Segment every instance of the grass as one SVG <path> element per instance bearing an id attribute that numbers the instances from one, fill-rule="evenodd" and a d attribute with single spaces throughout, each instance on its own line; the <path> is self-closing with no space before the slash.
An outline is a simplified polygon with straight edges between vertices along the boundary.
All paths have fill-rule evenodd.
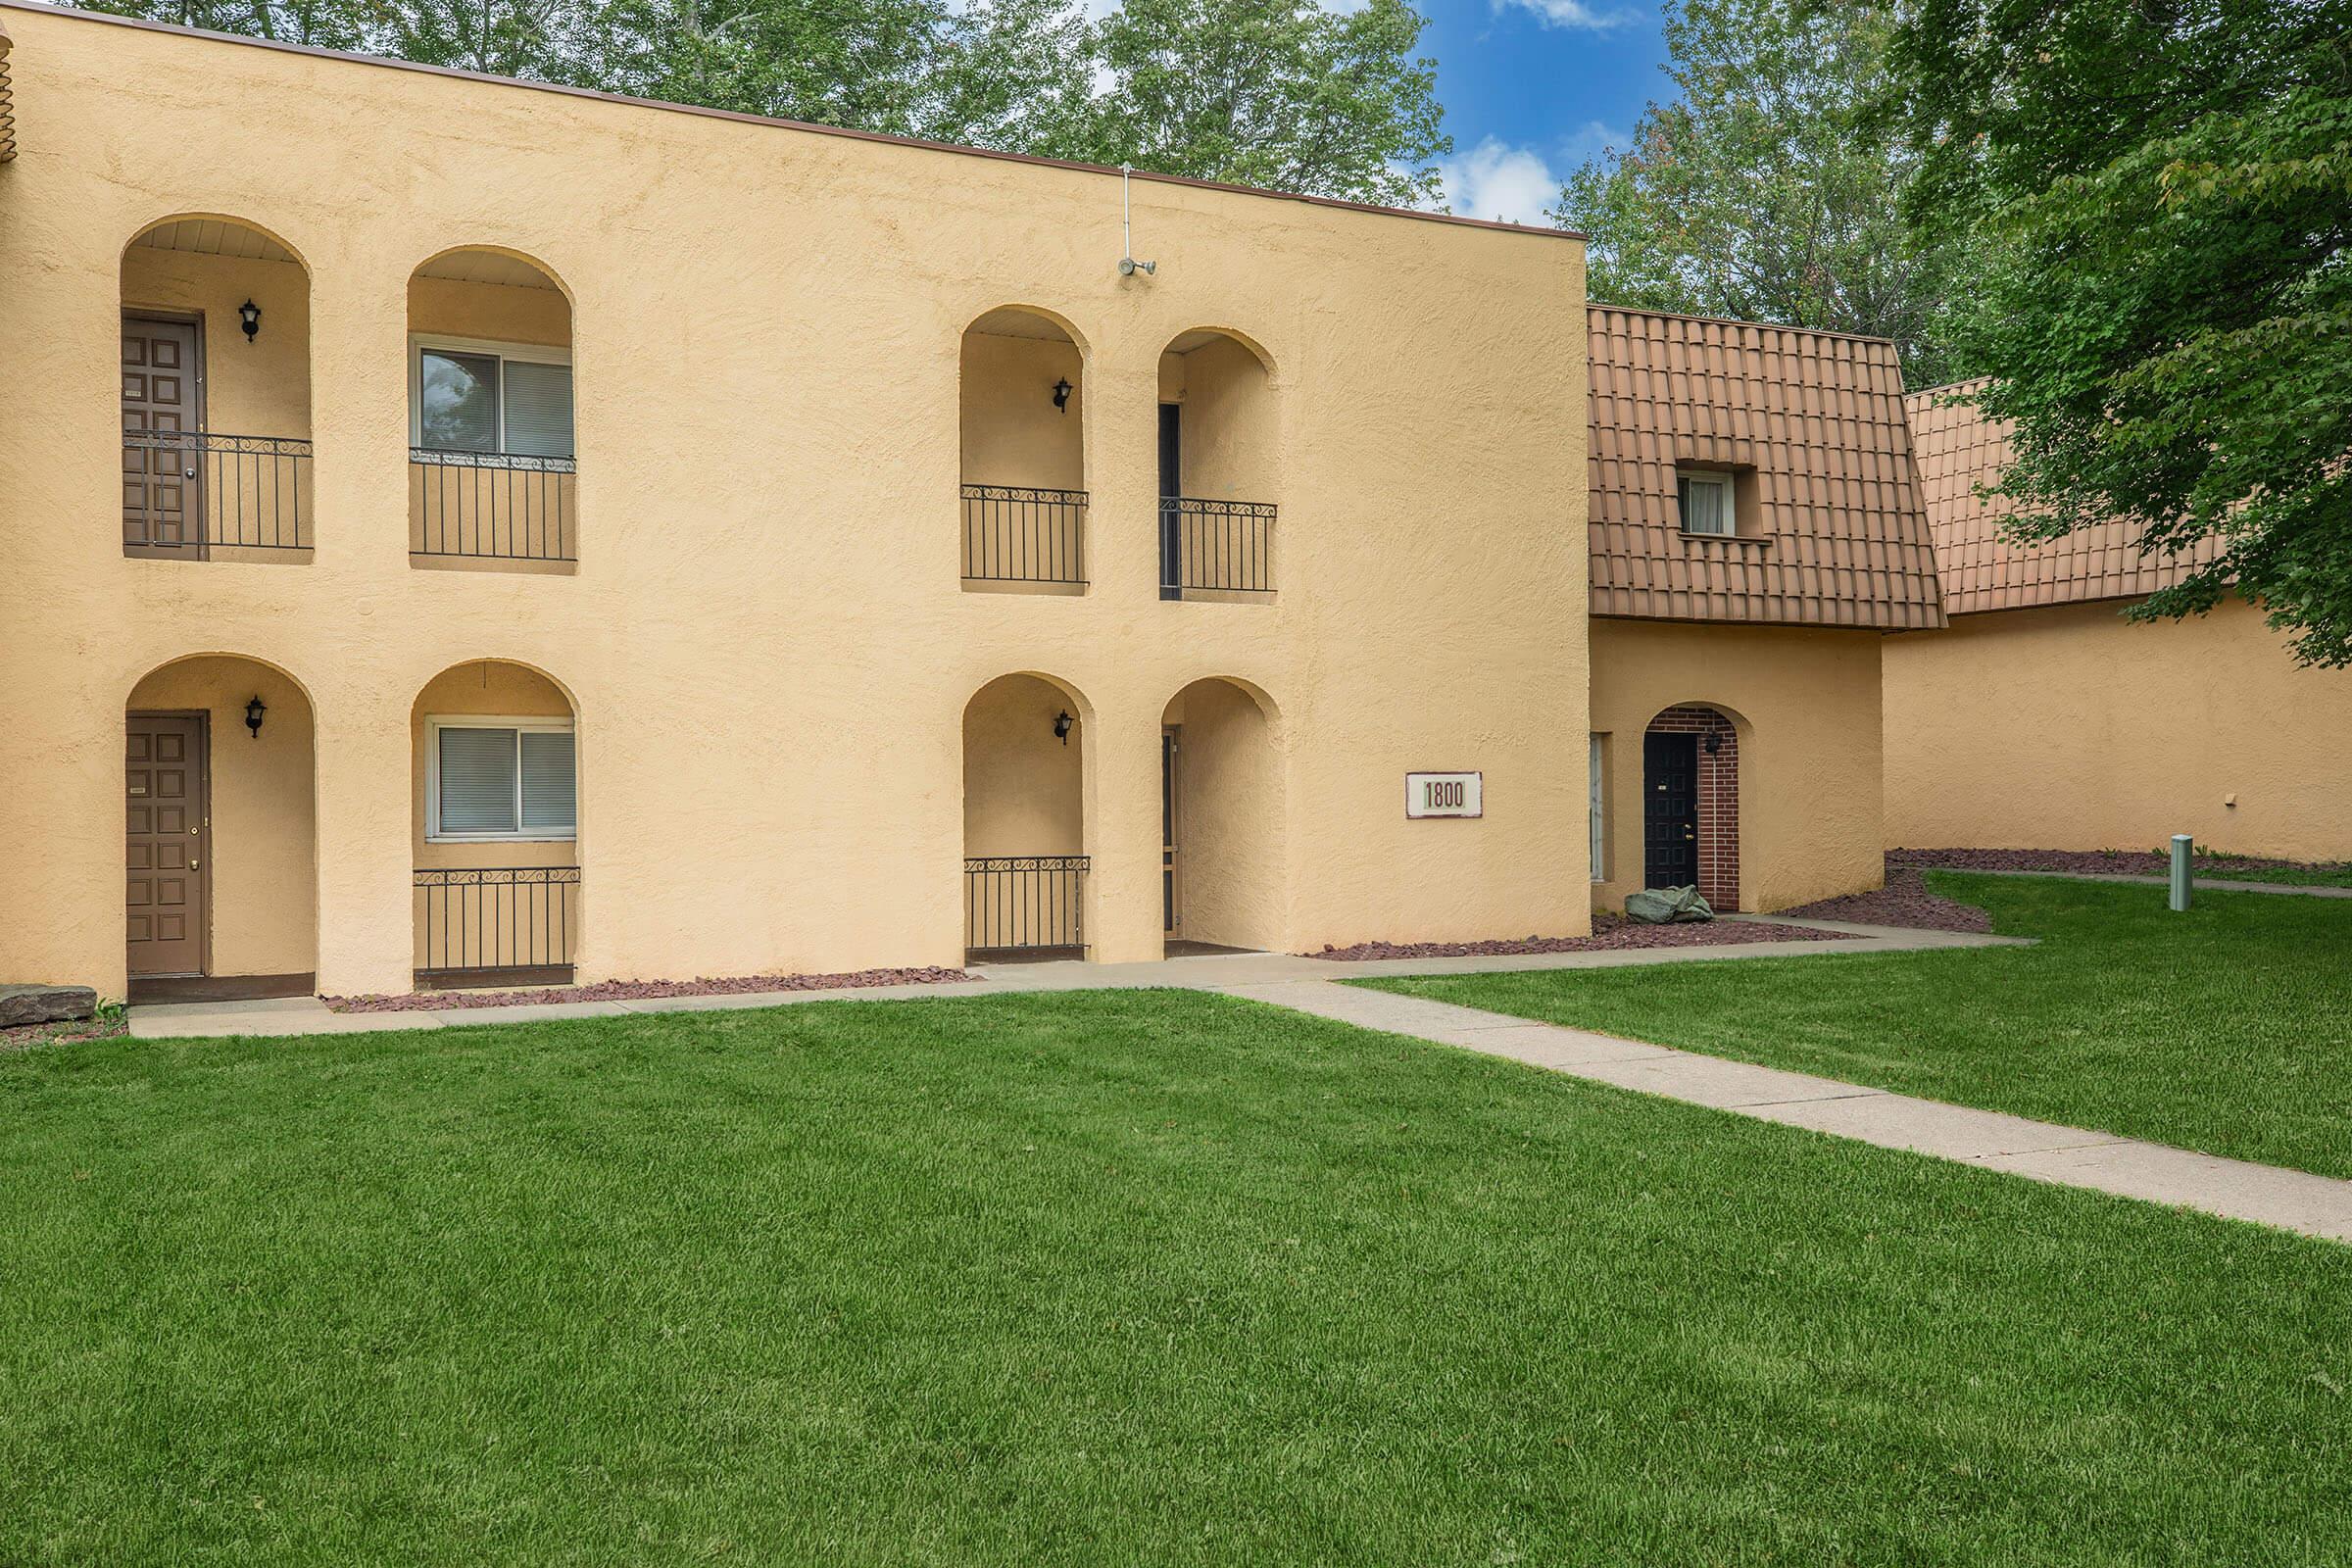
<path id="1" fill-rule="evenodd" d="M 1814 957 L 1579 972 L 1557 971 L 1364 982 L 1382 988 L 1992 1109 L 2339 1177 L 2352 1177 L 2352 901 L 2200 892 L 2190 912 L 2171 914 L 2159 888 L 1930 871 L 1930 888 L 1989 910 L 1996 932 L 2041 938 L 2035 948 Z"/>
<path id="2" fill-rule="evenodd" d="M 0 1563 L 663 1564 L 2329 1563 L 2352 1535 L 2352 1249 L 1814 1136 L 1229 1000 L 1172 992 L 795 1006 L 284 1042 L 96 1043 L 0 1057 Z"/>
<path id="3" fill-rule="evenodd" d="M 2257 882 L 2296 886 L 2352 887 L 2352 863 L 2318 865 L 2262 865 L 2247 867 L 2223 867 L 2197 873 L 2220 879 Z"/>

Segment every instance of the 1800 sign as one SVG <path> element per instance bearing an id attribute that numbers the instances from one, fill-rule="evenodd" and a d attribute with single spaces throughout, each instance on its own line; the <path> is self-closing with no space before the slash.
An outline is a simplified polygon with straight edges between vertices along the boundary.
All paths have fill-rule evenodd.
<path id="1" fill-rule="evenodd" d="M 1406 814 L 1408 818 L 1474 818 L 1483 815 L 1483 775 L 1476 771 L 1460 772 L 1414 772 L 1406 774 Z"/>

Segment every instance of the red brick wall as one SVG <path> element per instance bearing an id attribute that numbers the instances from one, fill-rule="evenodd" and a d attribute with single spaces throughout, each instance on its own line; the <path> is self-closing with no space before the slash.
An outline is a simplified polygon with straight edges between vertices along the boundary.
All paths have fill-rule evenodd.
<path id="1" fill-rule="evenodd" d="M 1738 909 L 1740 871 L 1739 762 L 1737 731 L 1729 718 L 1710 708 L 1688 706 L 1664 710 L 1648 725 L 1650 733 L 1694 734 L 1701 737 L 1698 755 L 1698 886 L 1703 897 L 1718 910 L 1732 911 Z M 1717 736 L 1717 750 L 1712 756 L 1706 751 L 1706 736 Z"/>

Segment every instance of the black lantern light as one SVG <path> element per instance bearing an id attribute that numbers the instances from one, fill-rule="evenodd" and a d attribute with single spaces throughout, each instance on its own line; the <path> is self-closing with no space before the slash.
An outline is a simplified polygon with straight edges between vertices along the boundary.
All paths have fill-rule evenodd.
<path id="1" fill-rule="evenodd" d="M 257 694 L 245 706 L 244 720 L 253 738 L 257 739 L 266 713 L 266 706 Z"/>
<path id="2" fill-rule="evenodd" d="M 249 297 L 237 310 L 243 332 L 249 343 L 257 337 L 262 309 Z"/>
<path id="3" fill-rule="evenodd" d="M 1058 412 L 1066 413 L 1066 406 L 1073 388 L 1066 378 L 1058 378 L 1053 388 L 1053 403 Z"/>
<path id="4" fill-rule="evenodd" d="M 1054 734 L 1065 747 L 1074 722 L 1072 715 L 1065 710 L 1057 713 L 1054 725 Z"/>
<path id="5" fill-rule="evenodd" d="M 1721 745 L 1721 737 L 1719 732 L 1711 730 L 1704 736 L 1703 749 L 1708 756 L 1713 756 L 1719 753 Z"/>

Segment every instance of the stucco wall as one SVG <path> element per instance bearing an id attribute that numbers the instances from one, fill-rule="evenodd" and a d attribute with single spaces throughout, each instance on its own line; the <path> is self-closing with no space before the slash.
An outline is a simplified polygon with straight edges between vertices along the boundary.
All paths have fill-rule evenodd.
<path id="1" fill-rule="evenodd" d="M 1592 886 L 1595 906 L 1614 908 L 1642 884 L 1642 735 L 1658 712 L 1681 704 L 1712 707 L 1732 717 L 1738 733 L 1740 829 L 1740 907 L 1748 911 L 1772 910 L 1882 885 L 1880 707 L 1881 633 L 1786 627 L 1742 627 L 1599 619 L 1591 622 L 1592 661 L 1592 730 L 1607 736 L 1608 878 Z"/>
<path id="2" fill-rule="evenodd" d="M 1886 844 L 1890 846 L 2151 850 L 2180 832 L 2221 851 L 2310 859 L 2352 858 L 2352 673 L 2298 668 L 2257 609 L 2232 598 L 2202 618 L 2143 625 L 2124 621 L 2118 602 L 1956 616 L 1949 631 L 1891 638 L 1886 649 Z"/>
<path id="3" fill-rule="evenodd" d="M 210 820 L 205 842 L 209 862 L 210 972 L 219 976 L 313 973 L 317 967 L 313 715 L 303 692 L 280 672 L 244 658 L 198 657 L 175 662 L 140 679 L 129 694 L 124 711 L 203 711 L 208 715 Z M 246 704 L 258 695 L 267 707 L 258 733 L 245 726 Z"/>
<path id="4" fill-rule="evenodd" d="M 1082 360 L 1074 343 L 996 335 L 974 331 L 965 335 L 961 368 L 962 480 L 966 483 L 1083 490 L 1086 486 L 1083 442 L 1085 412 Z M 1059 379 L 1073 387 L 1065 410 L 1054 410 L 1051 391 Z"/>
<path id="5" fill-rule="evenodd" d="M 964 715 L 963 854 L 970 857 L 1077 855 L 1087 852 L 1084 828 L 1084 725 L 1069 697 L 1052 684 L 1032 676 L 1016 675 L 993 682 L 973 698 Z M 1071 712 L 1071 730 L 1064 740 L 1053 735 L 1057 714 Z"/>
<path id="6" fill-rule="evenodd" d="M 121 296 L 123 309 L 200 315 L 205 324 L 204 410 L 208 429 L 237 435 L 301 438 L 311 434 L 308 346 L 310 339 L 308 278 L 299 265 L 164 250 L 134 244 L 122 252 Z M 260 329 L 250 342 L 242 335 L 238 308 L 250 298 L 261 310 Z"/>
<path id="7" fill-rule="evenodd" d="M 0 185 L 0 268 L 17 330 L 0 336 L 0 544 L 12 578 L 12 655 L 1 669 L 0 831 L 0 974 L 122 987 L 122 712 L 141 674 L 189 652 L 242 652 L 291 671 L 317 703 L 319 983 L 339 993 L 406 988 L 412 954 L 412 712 L 418 691 L 452 665 L 502 658 L 548 672 L 579 707 L 586 977 L 838 969 L 956 959 L 962 947 L 964 705 L 999 674 L 1049 671 L 1084 696 L 1095 957 L 1132 960 L 1160 951 L 1158 733 L 1167 700 L 1199 677 L 1230 674 L 1269 693 L 1285 716 L 1285 947 L 1584 928 L 1585 329 L 1578 242 L 1137 178 L 1135 237 L 1159 273 L 1120 278 L 1116 174 L 968 156 L 172 35 L 88 16 L 13 10 L 24 150 Z M 191 211 L 242 218 L 282 238 L 309 266 L 317 552 L 297 564 L 134 561 L 121 556 L 116 332 L 122 246 L 149 222 Z M 533 255 L 564 285 L 577 381 L 579 567 L 566 575 L 415 569 L 408 551 L 406 340 L 418 263 L 464 244 Z M 965 326 L 1014 302 L 1054 310 L 1085 337 L 1090 586 L 1070 597 L 961 592 L 959 370 Z M 1161 350 L 1204 322 L 1228 325 L 1266 348 L 1280 419 L 1281 592 L 1275 605 L 1162 603 L 1156 581 L 1155 410 Z M 1483 767 L 1489 814 L 1479 823 L 1406 823 L 1397 808 L 1404 770 Z"/>

